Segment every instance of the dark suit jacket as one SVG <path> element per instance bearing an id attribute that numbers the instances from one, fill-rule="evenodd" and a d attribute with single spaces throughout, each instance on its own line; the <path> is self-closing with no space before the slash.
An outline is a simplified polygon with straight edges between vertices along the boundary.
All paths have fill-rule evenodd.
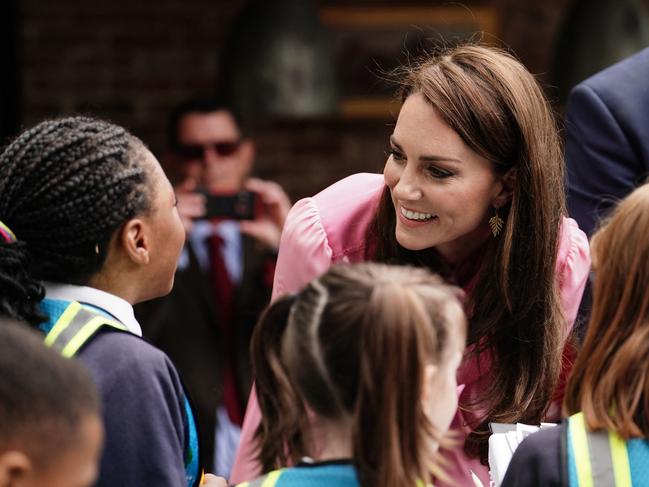
<path id="1" fill-rule="evenodd" d="M 565 421 L 558 426 L 548 429 L 539 431 L 527 437 L 515 451 L 500 487 L 569 487 L 567 460 L 567 422 Z"/>
<path id="2" fill-rule="evenodd" d="M 568 103 L 566 126 L 566 156 L 568 191 L 568 202 L 570 214 L 579 224 L 580 228 L 590 235 L 596 227 L 599 220 L 616 201 L 623 198 L 644 181 L 649 171 L 649 49 L 645 49 L 583 81 L 572 90 Z"/>
<path id="3" fill-rule="evenodd" d="M 143 334 L 158 347 L 167 353 L 180 372 L 182 378 L 188 389 L 196 412 L 203 459 L 207 471 L 213 471 L 214 435 L 216 424 L 216 410 L 222 399 L 223 339 L 219 323 L 220 315 L 213 298 L 212 285 L 209 273 L 202 271 L 189 245 L 189 264 L 186 269 L 177 271 L 173 291 L 167 296 L 135 306 L 136 315 L 143 328 Z M 237 296 L 233 352 L 237 358 L 237 382 L 239 397 L 245 402 L 248 397 L 252 382 L 249 349 L 250 338 L 255 324 L 261 312 L 269 302 L 272 288 L 272 271 L 275 257 L 257 243 L 254 239 L 244 236 L 242 241 L 244 261 L 242 280 L 236 291 Z"/>

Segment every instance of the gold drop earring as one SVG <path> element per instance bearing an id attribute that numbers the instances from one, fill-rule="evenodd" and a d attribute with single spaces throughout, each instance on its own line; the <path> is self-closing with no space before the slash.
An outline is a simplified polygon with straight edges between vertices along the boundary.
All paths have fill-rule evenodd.
<path id="1" fill-rule="evenodd" d="M 489 225 L 491 229 L 492 233 L 495 238 L 500 234 L 504 225 L 504 220 L 500 217 L 498 208 L 495 208 L 495 214 L 489 220 Z"/>

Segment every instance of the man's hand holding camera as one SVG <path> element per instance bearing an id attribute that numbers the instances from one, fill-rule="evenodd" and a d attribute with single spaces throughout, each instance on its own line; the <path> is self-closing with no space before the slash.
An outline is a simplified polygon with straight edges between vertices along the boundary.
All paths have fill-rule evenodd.
<path id="1" fill-rule="evenodd" d="M 209 215 L 208 196 L 201 190 L 197 186 L 193 180 L 188 180 L 176 187 L 178 211 L 186 231 L 191 232 L 195 219 L 211 219 L 216 222 L 229 219 L 240 219 L 240 231 L 244 234 L 251 236 L 270 249 L 277 249 L 285 220 L 291 206 L 290 200 L 280 185 L 274 182 L 253 178 L 249 178 L 244 184 L 244 190 L 254 194 L 255 203 L 247 203 L 255 207 L 250 209 L 246 208 L 244 212 L 253 216 L 249 219 L 242 219 L 228 209 L 229 199 L 235 198 L 236 194 L 223 198 L 224 203 L 222 204 L 223 214 L 217 215 Z"/>

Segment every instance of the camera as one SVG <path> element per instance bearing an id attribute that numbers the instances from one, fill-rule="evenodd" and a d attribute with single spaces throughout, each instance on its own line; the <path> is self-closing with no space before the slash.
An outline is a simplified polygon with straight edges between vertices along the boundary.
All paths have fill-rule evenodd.
<path id="1" fill-rule="evenodd" d="M 206 197 L 206 212 L 204 216 L 205 219 L 218 218 L 236 220 L 252 220 L 258 217 L 263 210 L 263 205 L 257 193 L 249 191 L 240 191 L 236 193 L 228 194 L 212 194 L 205 191 L 198 191 Z"/>

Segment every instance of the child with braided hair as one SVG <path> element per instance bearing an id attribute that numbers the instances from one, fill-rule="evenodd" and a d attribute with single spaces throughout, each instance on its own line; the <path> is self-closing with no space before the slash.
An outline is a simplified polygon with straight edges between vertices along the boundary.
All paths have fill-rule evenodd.
<path id="1" fill-rule="evenodd" d="M 20 134 L 0 155 L 0 314 L 27 322 L 45 333 L 45 343 L 68 357 L 74 356 L 89 368 L 101 395 L 107 437 L 97 486 L 182 486 L 199 484 L 201 468 L 194 416 L 179 375 L 166 355 L 142 339 L 140 327 L 133 314 L 132 304 L 167 294 L 173 285 L 175 268 L 184 240 L 184 231 L 176 209 L 174 192 L 157 160 L 141 141 L 119 126 L 91 118 L 75 117 L 43 122 Z"/>
<path id="2" fill-rule="evenodd" d="M 444 284 L 440 278 L 423 269 L 364 263 L 334 266 L 322 276 L 310 282 L 300 293 L 279 298 L 266 311 L 255 329 L 251 348 L 257 393 L 262 419 L 255 436 L 257 457 L 267 475 L 241 486 L 283 487 L 296 485 L 354 487 L 422 486 L 435 476 L 448 479 L 437 456 L 437 445 L 450 442 L 444 435 L 450 424 L 457 406 L 456 372 L 463 355 L 466 332 L 466 319 L 459 298 L 464 294 L 459 288 Z M 313 445 L 312 425 L 319 431 L 317 446 Z M 308 421 L 307 408 L 313 412 L 314 420 Z M 290 463 L 297 466 L 281 469 Z"/>

